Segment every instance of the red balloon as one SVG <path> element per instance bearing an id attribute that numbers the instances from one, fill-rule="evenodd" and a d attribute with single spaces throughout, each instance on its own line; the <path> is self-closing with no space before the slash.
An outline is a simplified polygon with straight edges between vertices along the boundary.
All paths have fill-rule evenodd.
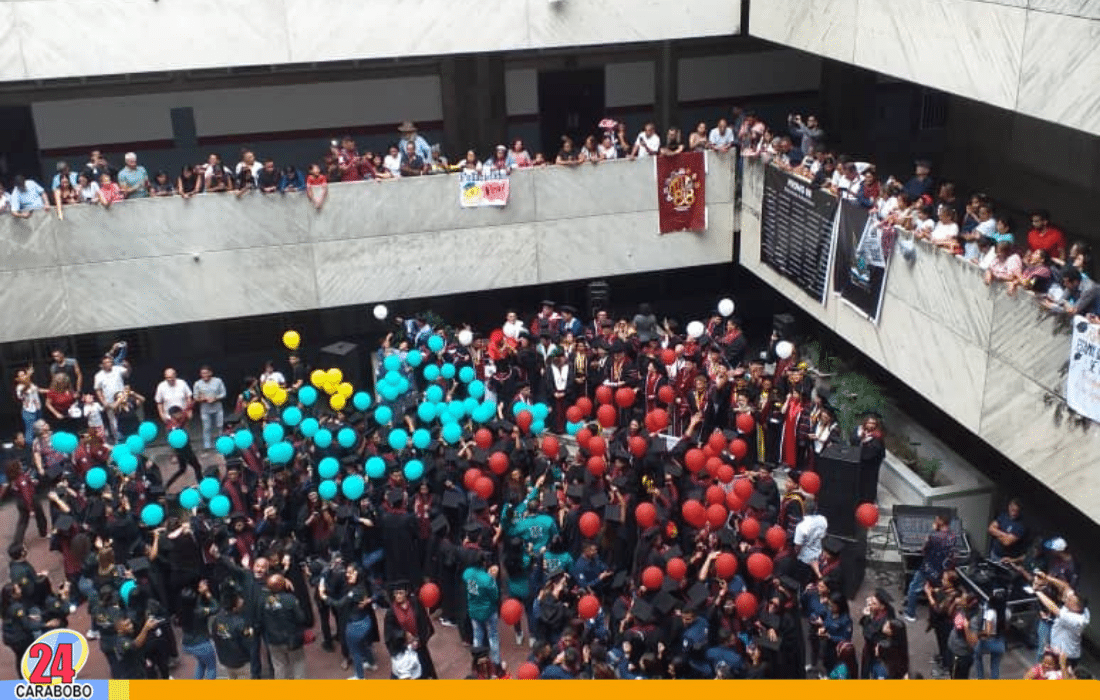
<path id="1" fill-rule="evenodd" d="M 521 601 L 514 598 L 509 598 L 502 603 L 500 610 L 500 618 L 508 625 L 514 625 L 520 621 L 524 612 L 524 607 Z"/>
<path id="2" fill-rule="evenodd" d="M 611 428 L 616 425 L 618 417 L 618 413 L 615 407 L 610 405 L 605 404 L 600 406 L 597 410 L 597 420 L 600 426 L 604 428 Z"/>
<path id="3" fill-rule="evenodd" d="M 490 455 L 488 462 L 491 471 L 495 474 L 502 475 L 508 470 L 509 464 L 509 459 L 506 453 L 500 452 L 495 452 Z"/>
<path id="4" fill-rule="evenodd" d="M 665 404 L 671 404 L 675 399 L 675 391 L 670 385 L 665 385 L 660 387 L 657 394 L 658 400 Z"/>
<path id="5" fill-rule="evenodd" d="M 726 504 L 729 511 L 738 512 L 744 509 L 744 502 L 739 498 L 735 492 L 731 491 L 726 494 Z"/>
<path id="6" fill-rule="evenodd" d="M 702 469 L 705 464 L 707 458 L 704 452 L 697 448 L 691 448 L 685 455 L 685 465 L 690 472 L 695 473 Z"/>
<path id="7" fill-rule="evenodd" d="M 737 415 L 736 422 L 737 431 L 743 434 L 751 433 L 755 427 L 755 421 L 751 415 L 747 413 L 741 413 Z"/>
<path id="8" fill-rule="evenodd" d="M 532 424 L 534 419 L 533 415 L 529 410 L 524 409 L 515 414 L 515 423 L 522 431 L 526 432 Z"/>
<path id="9" fill-rule="evenodd" d="M 635 398 L 635 394 L 634 390 L 628 387 L 620 387 L 615 393 L 615 403 L 621 408 L 628 408 L 633 405 Z"/>
<path id="10" fill-rule="evenodd" d="M 606 471 L 606 462 L 604 458 L 600 456 L 591 456 L 587 461 L 587 468 L 592 475 L 598 478 L 603 476 Z"/>
<path id="11" fill-rule="evenodd" d="M 474 485 L 474 490 L 483 500 L 489 500 L 493 494 L 494 486 L 492 479 L 485 476 L 481 476 L 476 481 Z"/>
<path id="12" fill-rule="evenodd" d="M 787 540 L 787 533 L 785 529 L 777 525 L 773 525 L 765 532 L 765 542 L 773 551 L 778 552 L 782 550 L 786 544 Z"/>
<path id="13" fill-rule="evenodd" d="M 728 444 L 721 432 L 716 430 L 712 433 L 707 442 L 707 444 L 716 455 L 721 454 L 726 448 Z"/>
<path id="14" fill-rule="evenodd" d="M 599 599 L 592 595 L 584 595 L 578 602 L 577 609 L 579 617 L 586 619 L 590 619 L 594 618 L 598 615 L 600 607 Z"/>
<path id="15" fill-rule="evenodd" d="M 596 399 L 598 403 L 604 405 L 611 404 L 613 400 L 613 393 L 611 388 L 605 385 L 600 385 L 596 391 Z"/>
<path id="16" fill-rule="evenodd" d="M 717 478 L 724 484 L 729 484 L 734 480 L 735 473 L 733 468 L 726 464 L 722 464 L 718 469 L 716 473 Z"/>
<path id="17" fill-rule="evenodd" d="M 756 597 L 751 593 L 747 591 L 743 591 L 736 596 L 735 605 L 738 616 L 743 619 L 747 619 L 752 617 L 756 614 L 758 603 Z"/>
<path id="18" fill-rule="evenodd" d="M 553 436 L 545 436 L 542 440 L 541 448 L 544 454 L 551 459 L 556 459 L 560 453 L 560 444 L 557 438 Z"/>
<path id="19" fill-rule="evenodd" d="M 485 428 L 481 428 L 474 435 L 475 444 L 482 449 L 487 449 L 493 444 L 493 435 L 491 431 Z"/>
<path id="20" fill-rule="evenodd" d="M 754 487 L 752 481 L 747 478 L 741 478 L 734 481 L 734 492 L 740 500 L 747 502 L 754 492 Z"/>
<path id="21" fill-rule="evenodd" d="M 739 438 L 736 438 L 729 443 L 729 452 L 738 460 L 742 460 L 748 454 L 748 447 L 747 443 Z"/>
<path id="22" fill-rule="evenodd" d="M 773 569 L 773 560 L 765 554 L 757 552 L 749 556 L 747 562 L 747 568 L 752 577 L 761 582 L 771 576 Z"/>
<path id="23" fill-rule="evenodd" d="M 752 542 L 759 538 L 761 531 L 761 526 L 759 521 L 752 517 L 747 517 L 741 521 L 740 528 L 740 533 L 743 539 L 747 541 Z"/>
<path id="24" fill-rule="evenodd" d="M 716 476 L 718 471 L 724 464 L 724 463 L 720 457 L 715 456 L 708 459 L 705 464 L 705 470 L 707 475 L 712 476 Z"/>
<path id="25" fill-rule="evenodd" d="M 648 445 L 647 440 L 643 437 L 639 435 L 635 435 L 630 437 L 628 441 L 629 453 L 635 457 L 640 458 L 645 455 Z"/>
<path id="26" fill-rule="evenodd" d="M 821 478 L 817 473 L 808 471 L 802 473 L 799 479 L 799 485 L 802 490 L 811 495 L 817 494 L 821 487 Z"/>
<path id="27" fill-rule="evenodd" d="M 540 671 L 538 666 L 531 662 L 525 662 L 520 665 L 517 671 L 517 678 L 524 680 L 534 680 L 540 678 Z"/>
<path id="28" fill-rule="evenodd" d="M 872 503 L 861 503 L 856 510 L 856 520 L 862 527 L 867 528 L 873 527 L 878 523 L 879 517 L 879 511 L 876 505 Z"/>
<path id="29" fill-rule="evenodd" d="M 476 481 L 483 476 L 481 470 L 471 467 L 464 472 L 463 482 L 466 489 L 472 491 L 475 487 Z"/>
<path id="30" fill-rule="evenodd" d="M 668 365 L 673 365 L 676 360 L 676 352 L 672 349 L 664 349 L 661 354 L 661 360 L 663 364 Z"/>
<path id="31" fill-rule="evenodd" d="M 661 432 L 667 428 L 669 424 L 669 417 L 668 412 L 663 409 L 658 408 L 651 411 L 646 417 L 646 426 L 649 431 L 655 433 Z"/>
<path id="32" fill-rule="evenodd" d="M 587 397 L 580 397 L 575 404 L 577 408 L 579 408 L 582 414 L 582 418 L 585 418 L 591 415 L 593 408 L 592 400 Z"/>
<path id="33" fill-rule="evenodd" d="M 686 576 L 687 570 L 687 566 L 683 559 L 675 557 L 668 560 L 666 564 L 666 570 L 669 576 L 676 581 L 680 581 Z"/>
<path id="34" fill-rule="evenodd" d="M 723 579 L 731 579 L 736 573 L 738 566 L 736 557 L 732 553 L 725 552 L 718 555 L 715 560 L 715 570 L 718 576 Z"/>
<path id="35" fill-rule="evenodd" d="M 594 537 L 599 531 L 601 527 L 601 522 L 599 516 L 593 512 L 586 512 L 579 518 L 578 525 L 581 534 L 588 538 Z M 583 616 L 587 618 L 592 616 Z"/>
<path id="36" fill-rule="evenodd" d="M 589 439 L 587 447 L 588 452 L 593 456 L 602 457 L 606 454 L 607 444 L 603 438 L 599 436 L 595 436 Z"/>
<path id="37" fill-rule="evenodd" d="M 708 506 L 706 512 L 707 521 L 713 529 L 717 529 L 723 526 L 727 518 L 727 511 L 723 504 L 718 503 Z"/>
<path id="38" fill-rule="evenodd" d="M 648 589 L 656 590 L 661 588 L 664 578 L 664 574 L 660 568 L 656 566 L 650 566 L 643 571 L 642 578 L 643 585 Z"/>
<path id="39" fill-rule="evenodd" d="M 441 601 L 441 592 L 439 588 L 435 583 L 427 582 L 421 586 L 418 597 L 422 605 L 427 608 L 435 607 Z"/>
<path id="40" fill-rule="evenodd" d="M 726 495 L 724 490 L 720 486 L 712 485 L 706 491 L 706 501 L 708 505 L 720 504 L 725 503 L 725 499 Z"/>
<path id="41" fill-rule="evenodd" d="M 581 428 L 575 436 L 576 441 L 579 447 L 583 449 L 587 449 L 590 441 L 593 436 L 591 430 L 587 428 Z"/>
<path id="42" fill-rule="evenodd" d="M 573 423 L 581 422 L 584 417 L 583 413 L 578 406 L 571 406 L 566 411 L 566 420 Z"/>
<path id="43" fill-rule="evenodd" d="M 656 508 L 650 503 L 640 503 L 635 510 L 635 516 L 638 526 L 643 529 L 647 529 L 655 524 L 657 516 Z"/>
<path id="44" fill-rule="evenodd" d="M 700 502 L 693 500 L 688 500 L 683 503 L 681 511 L 684 519 L 691 526 L 697 528 L 702 528 L 706 521 L 706 511 L 704 507 Z"/>

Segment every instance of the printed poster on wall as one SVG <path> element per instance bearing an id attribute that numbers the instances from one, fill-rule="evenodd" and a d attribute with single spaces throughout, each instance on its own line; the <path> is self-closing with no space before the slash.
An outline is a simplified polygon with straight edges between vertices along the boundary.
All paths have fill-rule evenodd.
<path id="1" fill-rule="evenodd" d="M 658 156 L 654 158 L 655 163 L 659 218 L 659 230 L 661 234 L 680 231 L 704 232 L 707 227 L 705 190 L 706 180 L 706 163 L 705 152 L 687 152 L 672 156 Z"/>
<path id="2" fill-rule="evenodd" d="M 1094 421 L 1100 421 L 1100 324 L 1089 323 L 1083 316 L 1075 316 L 1073 326 L 1073 335 L 1067 376 L 1066 397 L 1069 407 L 1076 412 Z"/>
<path id="3" fill-rule="evenodd" d="M 464 208 L 483 207 L 487 206 L 500 207 L 506 206 L 510 191 L 508 175 L 505 171 L 491 171 L 488 175 L 478 174 L 462 174 L 459 181 L 460 193 L 460 205 Z"/>
<path id="4" fill-rule="evenodd" d="M 826 303 L 837 199 L 829 193 L 811 187 L 807 181 L 773 167 L 766 167 L 761 219 L 761 261 L 795 283 L 807 294 L 822 303 Z"/>
<path id="5" fill-rule="evenodd" d="M 844 300 L 877 325 L 883 299 L 889 258 L 896 236 L 891 228 L 883 228 L 868 210 L 851 201 L 845 200 L 840 203 L 836 218 L 836 242 L 834 266 L 834 290 Z"/>

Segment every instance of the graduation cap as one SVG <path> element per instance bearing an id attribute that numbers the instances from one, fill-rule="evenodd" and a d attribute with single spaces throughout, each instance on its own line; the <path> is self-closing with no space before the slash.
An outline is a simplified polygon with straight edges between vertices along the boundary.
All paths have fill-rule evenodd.
<path id="1" fill-rule="evenodd" d="M 445 516 L 439 515 L 434 518 L 431 522 L 431 531 L 437 535 L 443 535 L 447 530 L 449 526 L 449 522 Z"/>
<path id="2" fill-rule="evenodd" d="M 457 448 L 451 447 L 446 447 L 443 452 L 443 457 L 446 462 L 450 463 L 455 462 L 458 458 L 459 452 Z"/>
<path id="3" fill-rule="evenodd" d="M 735 546 L 737 542 L 737 535 L 733 530 L 727 527 L 724 527 L 717 532 L 719 542 L 722 546 L 731 548 Z"/>
<path id="4" fill-rule="evenodd" d="M 359 426 L 365 423 L 366 417 L 364 413 L 357 411 L 352 413 L 347 416 L 347 422 L 351 425 L 355 426 Z"/>
<path id="5" fill-rule="evenodd" d="M 391 582 L 387 585 L 387 589 L 391 592 L 399 590 L 408 591 L 410 590 L 409 582 L 405 579 L 398 579 Z"/>
<path id="6" fill-rule="evenodd" d="M 617 590 L 625 588 L 629 582 L 629 576 L 626 570 L 618 570 L 612 578 L 610 584 L 610 590 Z"/>
<path id="7" fill-rule="evenodd" d="M 629 487 L 630 481 L 627 476 L 623 475 L 616 478 L 612 480 L 612 485 L 620 491 L 624 491 Z"/>
<path id="8" fill-rule="evenodd" d="M 244 413 L 239 411 L 231 413 L 226 416 L 224 421 L 226 425 L 230 425 L 242 422 L 244 418 Z"/>
<path id="9" fill-rule="evenodd" d="M 621 460 L 629 463 L 631 459 L 631 454 L 627 450 L 622 447 L 616 446 L 611 451 L 611 456 L 612 460 Z"/>
<path id="10" fill-rule="evenodd" d="M 442 507 L 449 509 L 459 509 L 465 502 L 463 495 L 453 490 L 448 490 L 443 493 L 442 500 Z"/>
<path id="11" fill-rule="evenodd" d="M 565 313 L 569 313 L 575 315 L 577 312 L 576 308 L 568 304 L 564 304 L 559 307 L 560 312 Z"/>
<path id="12" fill-rule="evenodd" d="M 619 597 L 614 603 L 612 607 L 612 614 L 614 618 L 621 619 L 625 617 L 628 611 L 628 602 Z"/>
<path id="13" fill-rule="evenodd" d="M 677 600 L 667 591 L 662 590 L 653 598 L 653 609 L 663 616 L 667 616 L 677 605 Z"/>
<path id="14" fill-rule="evenodd" d="M 546 489 L 542 494 L 540 504 L 542 508 L 548 509 L 557 508 L 559 504 L 558 496 L 555 490 L 551 489 Z"/>
<path id="15" fill-rule="evenodd" d="M 764 627 L 771 629 L 777 629 L 781 626 L 781 621 L 779 616 L 773 613 L 763 612 L 758 615 L 758 619 Z"/>
<path id="16" fill-rule="evenodd" d="M 782 575 L 778 577 L 778 584 L 792 593 L 798 593 L 800 586 L 798 581 L 789 575 Z"/>
<path id="17" fill-rule="evenodd" d="M 146 557 L 138 557 L 128 560 L 127 565 L 128 569 L 135 574 L 137 574 L 150 570 L 150 560 Z"/>
<path id="18" fill-rule="evenodd" d="M 639 598 L 634 601 L 631 611 L 635 619 L 639 622 L 645 624 L 654 621 L 654 610 L 653 605 L 643 599 Z"/>
<path id="19" fill-rule="evenodd" d="M 489 657 L 490 652 L 490 648 L 483 646 L 478 646 L 476 647 L 472 647 L 470 651 L 473 660 L 477 660 Z"/>
<path id="20" fill-rule="evenodd" d="M 404 501 L 405 496 L 404 492 L 398 489 L 391 489 L 386 494 L 386 502 L 393 506 Z"/>
<path id="21" fill-rule="evenodd" d="M 570 484 L 566 490 L 566 497 L 577 500 L 583 499 L 585 491 L 583 484 Z"/>
<path id="22" fill-rule="evenodd" d="M 620 505 L 610 504 L 604 508 L 604 520 L 608 522 L 621 523 L 624 521 Z"/>
<path id="23" fill-rule="evenodd" d="M 234 511 L 229 517 L 231 522 L 235 522 L 239 520 L 247 521 L 248 517 L 246 514 L 240 511 Z"/>
<path id="24" fill-rule="evenodd" d="M 828 553 L 834 556 L 839 556 L 843 549 L 844 543 L 836 537 L 829 535 L 824 538 L 822 548 Z"/>
<path id="25" fill-rule="evenodd" d="M 55 520 L 54 525 L 58 531 L 63 532 L 70 530 L 75 524 L 75 520 L 68 514 L 62 514 Z"/>
<path id="26" fill-rule="evenodd" d="M 555 302 L 551 300 L 542 300 L 540 304 L 542 306 L 548 306 L 552 308 L 556 307 L 556 302 Z"/>
<path id="27" fill-rule="evenodd" d="M 683 558 L 683 552 L 681 548 L 677 545 L 673 545 L 666 550 L 664 554 L 666 563 L 670 560 L 674 558 Z"/>
<path id="28" fill-rule="evenodd" d="M 339 462 L 343 465 L 348 466 L 356 465 L 358 461 L 359 457 L 355 454 L 351 454 L 340 458 Z"/>
<path id="29" fill-rule="evenodd" d="M 347 520 L 351 519 L 354 515 L 353 510 L 350 506 L 346 505 L 342 505 L 337 508 L 336 512 L 336 516 L 337 520 Z"/>
<path id="30" fill-rule="evenodd" d="M 710 595 L 710 590 L 706 583 L 702 582 L 697 582 L 689 588 L 686 594 L 685 601 L 686 605 L 685 609 L 698 610 L 706 602 Z"/>
<path id="31" fill-rule="evenodd" d="M 155 484 L 148 487 L 146 492 L 152 500 L 158 500 L 164 498 L 166 494 L 164 487 Z"/>
<path id="32" fill-rule="evenodd" d="M 588 500 L 589 504 L 594 510 L 598 510 L 608 505 L 609 501 L 607 495 L 602 491 L 597 491 L 590 496 Z"/>
<path id="33" fill-rule="evenodd" d="M 98 520 L 104 518 L 106 509 L 105 503 L 100 498 L 95 498 L 89 502 L 86 513 L 87 520 Z"/>
<path id="34" fill-rule="evenodd" d="M 471 500 L 471 507 L 470 505 L 472 511 L 479 511 L 484 509 L 488 507 L 488 503 L 484 499 L 479 496 L 474 496 Z"/>
<path id="35" fill-rule="evenodd" d="M 618 354 L 626 352 L 626 347 L 624 342 L 617 339 L 610 344 L 609 351 L 613 354 Z"/>
<path id="36" fill-rule="evenodd" d="M 677 462 L 669 460 L 664 465 L 664 471 L 666 475 L 675 478 L 680 478 L 683 474 L 683 467 Z"/>
<path id="37" fill-rule="evenodd" d="M 471 534 L 476 534 L 481 532 L 482 525 L 476 521 L 470 521 L 465 524 L 464 529 L 465 532 Z"/>

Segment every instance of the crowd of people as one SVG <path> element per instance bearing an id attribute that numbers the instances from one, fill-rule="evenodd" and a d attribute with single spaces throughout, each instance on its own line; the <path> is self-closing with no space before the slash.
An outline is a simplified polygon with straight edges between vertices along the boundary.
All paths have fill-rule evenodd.
<path id="1" fill-rule="evenodd" d="M 935 535 L 901 614 L 885 589 L 851 607 L 837 541 L 817 507 L 815 457 L 832 442 L 851 442 L 870 463 L 884 457 L 883 427 L 877 415 L 844 429 L 791 338 L 746 339 L 725 299 L 712 316 L 681 325 L 642 306 L 631 318 L 599 310 L 586 322 L 569 306 L 546 301 L 530 320 L 513 313 L 492 329 L 436 328 L 423 316 L 400 320 L 380 344 L 373 392 L 351 386 L 339 368 L 309 367 L 307 352 L 296 350 L 244 382 L 230 413 L 225 383 L 206 367 L 192 385 L 168 368 L 149 402 L 128 385 L 126 345 L 115 344 L 88 385 L 79 362 L 54 351 L 48 391 L 35 385 L 33 366 L 18 372 L 16 390 L 27 426 L 5 450 L 7 484 L 20 517 L 9 554 L 10 580 L 0 593 L 4 641 L 18 660 L 44 629 L 64 627 L 79 605 L 88 605 L 93 638 L 115 678 L 168 678 L 180 653 L 195 657 L 198 678 L 307 677 L 305 647 L 317 638 L 359 679 L 377 670 L 376 645 L 389 655 L 392 678 L 435 678 L 430 642 L 436 625 L 455 626 L 471 650 L 470 678 L 916 678 L 908 647 L 922 596 L 930 601 L 928 628 L 943 636 L 940 662 L 957 677 L 968 676 L 966 658 L 997 654 L 1004 613 L 959 585 L 949 548 Z M 1046 621 L 1032 678 L 1072 676 L 1088 606 L 1074 591 L 1076 571 L 1063 539 L 1032 551 L 1017 508 L 990 525 L 995 559 L 1016 565 L 1042 595 Z M 32 517 L 61 560 L 65 578 L 55 581 L 26 562 L 25 531 Z M 502 658 L 501 628 L 511 629 L 528 660 L 509 669 Z M 149 447 L 158 434 L 168 439 L 167 459 Z M 186 431 L 199 412 L 203 448 Z M 191 470 L 195 484 L 175 484 Z"/>

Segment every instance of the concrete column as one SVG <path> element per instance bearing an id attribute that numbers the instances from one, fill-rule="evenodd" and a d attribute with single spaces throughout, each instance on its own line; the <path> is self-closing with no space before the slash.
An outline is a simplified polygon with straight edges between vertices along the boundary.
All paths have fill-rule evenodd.
<path id="1" fill-rule="evenodd" d="M 657 54 L 655 76 L 655 94 L 656 98 L 655 111 L 659 131 L 664 141 L 665 133 L 670 126 L 679 125 L 678 118 L 678 63 L 677 56 L 671 41 L 665 41 L 660 44 Z"/>
<path id="2" fill-rule="evenodd" d="M 506 100 L 503 57 L 488 55 L 447 57 L 440 61 L 444 142 L 444 150 L 449 157 L 454 158 L 464 154 L 467 149 L 474 148 L 479 158 L 487 158 L 496 144 L 504 142 L 507 132 Z"/>
<path id="3" fill-rule="evenodd" d="M 874 121 L 876 76 L 874 72 L 833 60 L 823 60 L 820 91 L 821 101 L 820 120 L 830 143 L 847 153 L 869 153 L 872 143 Z"/>

